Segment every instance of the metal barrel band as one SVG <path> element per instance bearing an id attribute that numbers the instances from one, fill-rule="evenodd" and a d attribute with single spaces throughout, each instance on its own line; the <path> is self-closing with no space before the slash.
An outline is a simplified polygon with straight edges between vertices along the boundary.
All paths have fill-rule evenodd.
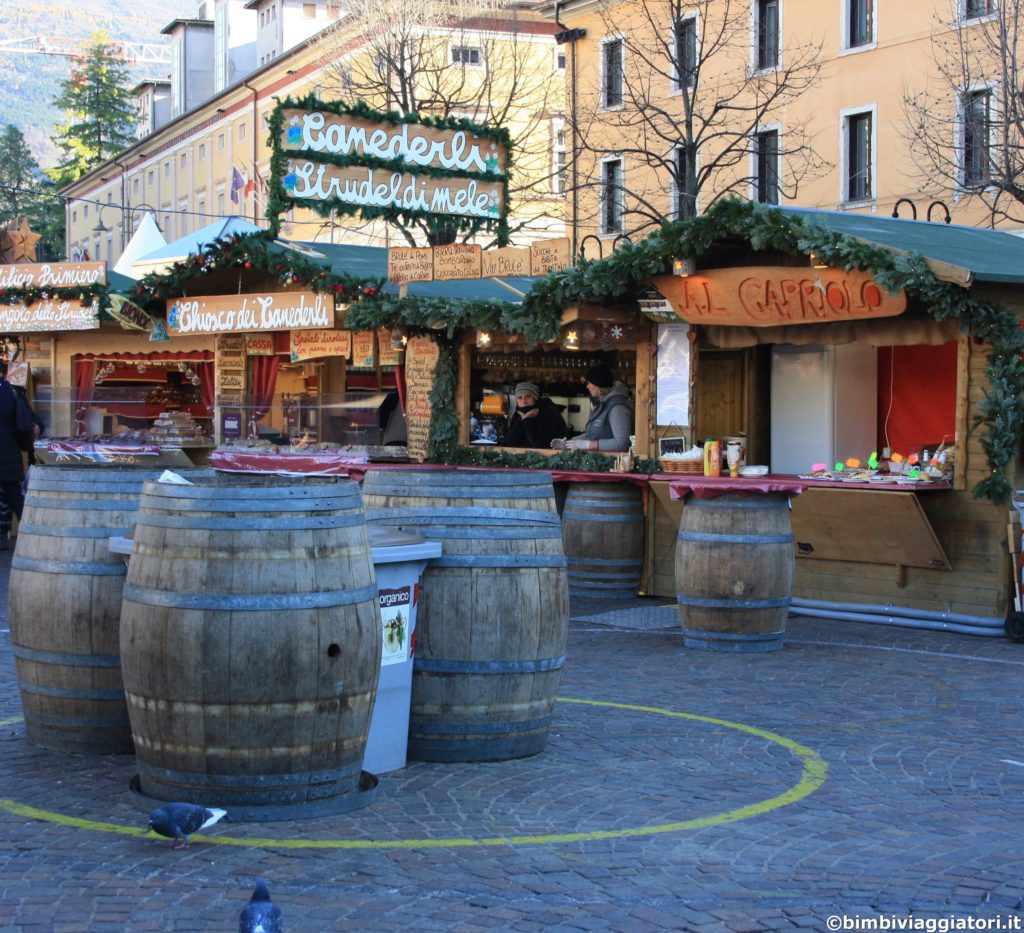
<path id="1" fill-rule="evenodd" d="M 87 538 L 106 538 L 123 535 L 128 526 L 114 527 L 82 527 L 41 525 L 31 522 L 20 522 L 18 530 L 20 534 L 26 534 L 50 537 Z"/>
<path id="2" fill-rule="evenodd" d="M 463 527 L 434 527 L 427 525 L 415 526 L 417 531 L 427 538 L 435 540 L 545 540 L 555 539 L 561 540 L 562 536 L 561 529 L 556 526 L 547 526 L 505 527 L 497 528 L 492 525 L 482 525 Z"/>
<path id="3" fill-rule="evenodd" d="M 727 534 L 708 532 L 695 532 L 679 530 L 677 538 L 681 541 L 687 541 L 718 544 L 734 544 L 755 545 L 778 544 L 792 544 L 794 539 L 792 534 Z"/>
<path id="4" fill-rule="evenodd" d="M 27 710 L 23 712 L 26 725 L 42 728 L 65 729 L 69 728 L 76 729 L 86 728 L 119 730 L 129 726 L 129 719 L 124 716 L 104 717 L 88 716 L 57 716 L 50 714 L 42 714 L 33 710 Z"/>
<path id="5" fill-rule="evenodd" d="M 788 607 L 791 603 L 791 596 L 775 598 L 755 599 L 698 597 L 678 594 L 677 598 L 680 605 L 698 608 L 733 609 L 763 609 Z"/>
<path id="6" fill-rule="evenodd" d="M 275 503 L 289 503 L 349 500 L 360 498 L 359 486 L 352 481 L 340 483 L 301 479 L 291 484 L 271 484 L 246 486 L 223 484 L 195 484 L 183 485 L 148 482 L 144 488 L 145 494 L 157 499 L 190 499 L 240 502 L 265 502 L 268 495 L 272 496 Z"/>
<path id="7" fill-rule="evenodd" d="M 535 673 L 560 670 L 564 667 L 565 655 L 554 658 L 502 661 L 479 661 L 415 658 L 414 663 L 414 671 L 424 673 L 458 673 L 488 675 Z"/>
<path id="8" fill-rule="evenodd" d="M 383 509 L 367 508 L 366 515 L 368 520 L 374 522 L 421 524 L 466 524 L 473 521 L 492 523 L 496 520 L 508 520 L 531 525 L 561 524 L 556 512 L 533 509 L 495 508 L 470 508 L 439 506 L 437 507 L 399 507 Z"/>
<path id="9" fill-rule="evenodd" d="M 544 717 L 523 721 L 453 723 L 449 722 L 424 722 L 416 719 L 410 726 L 410 731 L 426 735 L 497 735 L 513 732 L 526 732 L 549 728 L 553 716 L 549 715 Z"/>
<path id="10" fill-rule="evenodd" d="M 64 575 L 125 576 L 127 571 L 125 564 L 118 558 L 117 563 L 60 561 L 28 558 L 16 555 L 12 558 L 11 569 L 42 573 Z"/>
<path id="11" fill-rule="evenodd" d="M 567 562 L 563 555 L 528 555 L 504 554 L 492 556 L 466 555 L 447 555 L 431 560 L 429 569 L 445 568 L 498 569 L 502 568 L 513 569 L 540 568 L 566 568 Z"/>
<path id="12" fill-rule="evenodd" d="M 269 611 L 346 606 L 379 598 L 376 584 L 349 590 L 279 594 L 197 594 L 156 590 L 128 583 L 124 588 L 124 600 L 144 605 L 195 610 L 232 611 Z"/>
<path id="13" fill-rule="evenodd" d="M 563 521 L 573 521 L 611 523 L 643 523 L 644 519 L 642 514 L 621 514 L 615 515 L 580 512 L 566 508 L 563 512 Z"/>
<path id="14" fill-rule="evenodd" d="M 22 683 L 18 686 L 23 693 L 54 698 L 61 698 L 79 700 L 89 700 L 123 702 L 124 698 L 123 690 L 118 689 L 112 690 L 81 688 L 67 688 L 47 687 L 36 684 Z"/>
<path id="15" fill-rule="evenodd" d="M 210 497 L 192 504 L 188 511 L 237 514 L 250 512 L 261 513 L 306 513 L 350 511 L 361 511 L 361 501 L 356 497 L 348 497 L 343 500 L 336 497 L 313 500 L 278 500 L 265 495 L 259 499 L 250 499 L 240 500 L 227 497 Z M 181 511 L 182 507 L 169 503 L 148 494 L 141 500 L 147 511 L 159 511 L 165 510 L 174 513 Z"/>
<path id="16" fill-rule="evenodd" d="M 644 559 L 621 558 L 617 559 L 611 558 L 593 558 L 570 555 L 567 557 L 570 575 L 574 569 L 578 571 L 582 568 L 591 567 L 599 568 L 603 567 L 622 568 L 642 568 Z"/>
<path id="17" fill-rule="evenodd" d="M 12 645 L 12 653 L 17 658 L 35 663 L 65 666 L 73 666 L 93 668 L 119 668 L 121 664 L 119 655 L 88 653 L 90 654 L 49 651 L 43 651 L 19 645 Z"/>
<path id="18" fill-rule="evenodd" d="M 26 496 L 25 505 L 26 510 L 30 507 L 63 511 L 106 511 L 135 512 L 138 508 L 138 498 L 119 500 L 86 499 L 78 500 L 63 498 L 49 499 L 34 497 L 31 492 Z"/>
<path id="19" fill-rule="evenodd" d="M 293 518 L 269 515 L 263 518 L 201 517 L 193 513 L 173 515 L 156 514 L 143 509 L 138 524 L 142 526 L 201 530 L 279 530 L 288 531 L 354 527 L 365 523 L 362 513 L 337 516 L 318 516 L 306 513 Z M 269 511 L 265 506 L 263 511 Z"/>
<path id="20" fill-rule="evenodd" d="M 343 781 L 358 776 L 361 770 L 360 762 L 356 762 L 340 768 L 265 775 L 219 775 L 167 769 L 150 764 L 140 759 L 138 764 L 141 775 L 163 783 L 173 783 L 191 786 L 214 786 L 220 788 L 286 788 L 299 787 L 304 788 Z"/>
<path id="21" fill-rule="evenodd" d="M 788 494 L 774 494 L 787 497 L 782 501 L 772 501 L 771 495 L 743 497 L 736 494 L 732 496 L 726 495 L 715 498 L 703 499 L 691 496 L 686 499 L 686 505 L 703 509 L 735 509 L 747 511 L 776 510 L 788 507 Z"/>
<path id="22" fill-rule="evenodd" d="M 496 487 L 504 490 L 522 486 L 542 488 L 551 482 L 551 474 L 544 471 L 502 471 L 498 473 L 475 471 L 404 470 L 385 476 L 381 473 L 372 471 L 368 477 L 375 492 L 401 493 L 411 486 L 436 486 L 442 495 L 452 489 L 478 489 L 482 487 Z"/>

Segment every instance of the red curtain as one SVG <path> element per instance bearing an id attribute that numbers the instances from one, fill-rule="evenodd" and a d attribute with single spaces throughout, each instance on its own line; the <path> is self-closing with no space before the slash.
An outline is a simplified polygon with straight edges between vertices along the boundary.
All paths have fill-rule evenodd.
<path id="1" fill-rule="evenodd" d="M 74 362 L 73 375 L 74 436 L 82 436 L 88 433 L 86 419 L 93 395 L 95 372 L 95 362 L 90 358 L 76 358 Z"/>
<path id="2" fill-rule="evenodd" d="M 204 361 L 192 365 L 194 370 L 198 376 L 200 381 L 199 387 L 200 391 L 200 396 L 210 415 L 213 414 L 216 396 L 216 387 L 215 364 L 213 360 Z"/>
<path id="3" fill-rule="evenodd" d="M 272 405 L 280 359 L 277 355 L 272 356 L 254 356 L 249 358 L 251 374 L 251 392 L 252 420 L 259 421 L 268 413 Z"/>
<path id="4" fill-rule="evenodd" d="M 957 361 L 957 343 L 936 346 L 915 345 L 878 348 L 878 390 L 877 399 L 878 449 L 880 453 L 886 446 L 904 455 L 927 448 L 934 450 L 941 441 L 951 442 L 955 431 Z"/>

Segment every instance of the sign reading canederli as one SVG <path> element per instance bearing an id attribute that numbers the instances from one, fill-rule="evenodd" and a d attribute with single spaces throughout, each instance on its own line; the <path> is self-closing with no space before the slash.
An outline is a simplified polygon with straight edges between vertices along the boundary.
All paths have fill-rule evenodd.
<path id="1" fill-rule="evenodd" d="M 335 305 L 333 296 L 309 291 L 278 293 L 224 295 L 173 299 L 167 301 L 167 330 L 172 337 L 196 334 L 242 333 L 253 331 L 277 331 L 333 328 L 335 323 Z"/>

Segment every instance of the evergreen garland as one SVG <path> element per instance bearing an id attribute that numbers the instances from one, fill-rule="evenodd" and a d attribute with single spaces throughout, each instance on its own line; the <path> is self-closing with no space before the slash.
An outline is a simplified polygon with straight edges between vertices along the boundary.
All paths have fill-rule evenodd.
<path id="1" fill-rule="evenodd" d="M 1024 334 L 1014 313 L 1007 306 L 977 301 L 964 288 L 937 279 L 921 256 L 904 256 L 772 208 L 728 198 L 716 203 L 705 214 L 685 221 L 667 222 L 648 238 L 636 244 L 625 242 L 609 259 L 581 262 L 575 267 L 550 274 L 531 289 L 524 301 L 523 312 L 542 320 L 575 302 L 601 303 L 632 293 L 644 279 L 668 272 L 675 257 L 703 254 L 714 241 L 728 235 L 745 238 L 755 250 L 776 250 L 796 255 L 815 253 L 831 267 L 866 270 L 891 294 L 903 289 L 936 320 L 958 319 L 964 332 L 992 345 L 986 372 L 990 383 L 974 426 L 988 427 L 981 440 L 991 473 L 973 488 L 975 497 L 1004 503 L 1013 491 L 1004 471 L 1017 451 L 1024 428 Z"/>
<path id="2" fill-rule="evenodd" d="M 441 217 L 462 235 L 471 236 L 482 230 L 495 230 L 504 245 L 508 234 L 507 217 L 510 207 L 509 181 L 512 162 L 511 136 L 506 128 L 481 125 L 462 118 L 433 116 L 377 111 L 361 101 L 351 105 L 342 101 L 322 101 L 311 94 L 301 99 L 286 98 L 277 103 L 268 121 L 269 145 L 271 149 L 269 195 L 266 213 L 272 231 L 278 232 L 281 215 L 296 205 L 296 200 L 288 196 L 285 185 L 289 160 L 306 160 L 339 167 L 355 166 L 440 179 L 470 179 L 502 182 L 503 205 L 493 218 L 475 218 L 456 215 L 441 215 L 418 209 L 350 204 L 336 199 L 324 200 L 302 199 L 302 205 L 327 218 L 333 212 L 370 219 L 385 219 L 406 227 L 416 219 L 437 219 Z M 317 111 L 396 127 L 413 124 L 441 130 L 461 131 L 505 147 L 506 169 L 483 174 L 430 166 L 411 166 L 402 159 L 384 159 L 360 155 L 281 149 L 285 110 Z"/>

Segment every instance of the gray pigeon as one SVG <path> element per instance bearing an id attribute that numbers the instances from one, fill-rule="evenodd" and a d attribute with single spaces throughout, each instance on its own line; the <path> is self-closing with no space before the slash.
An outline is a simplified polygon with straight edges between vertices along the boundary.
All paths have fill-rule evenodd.
<path id="1" fill-rule="evenodd" d="M 173 840 L 171 848 L 188 847 L 190 835 L 215 823 L 227 815 L 227 811 L 222 809 L 208 808 L 185 802 L 169 803 L 153 811 L 150 815 L 148 829 Z"/>
<path id="2" fill-rule="evenodd" d="M 239 916 L 239 933 L 283 933 L 282 917 L 280 909 L 271 901 L 267 881 L 261 878 L 256 881 L 254 890 L 249 903 L 244 907 Z"/>

